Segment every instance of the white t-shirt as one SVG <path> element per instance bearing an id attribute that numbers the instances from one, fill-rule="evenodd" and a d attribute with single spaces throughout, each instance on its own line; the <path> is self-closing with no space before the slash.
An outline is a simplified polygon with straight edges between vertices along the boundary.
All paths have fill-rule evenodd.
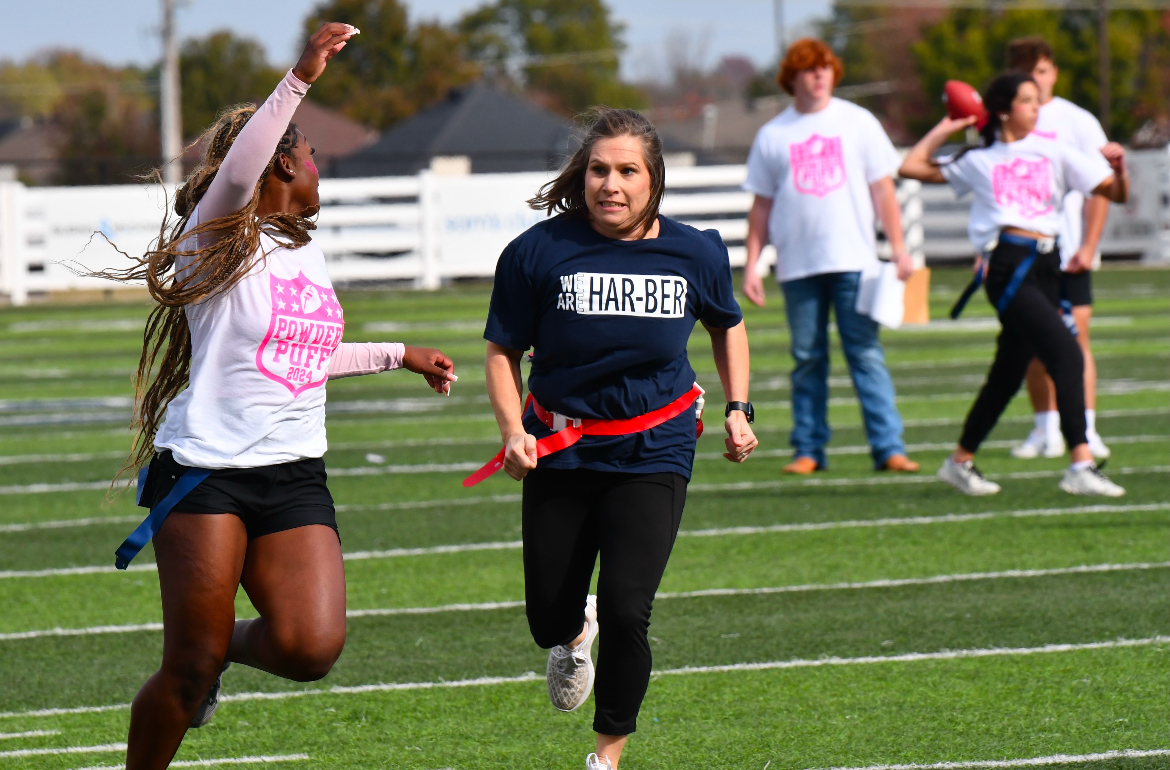
<path id="1" fill-rule="evenodd" d="M 1112 170 L 1101 154 L 1087 155 L 1069 145 L 1031 135 L 1011 143 L 997 141 L 989 147 L 970 150 L 956 160 L 940 159 L 940 170 L 958 197 L 974 192 L 968 227 L 969 238 L 977 251 L 982 252 L 1004 227 L 1010 226 L 1055 237 L 1062 231 L 1062 203 L 1070 190 L 1089 193 L 1113 174 Z"/>
<path id="2" fill-rule="evenodd" d="M 261 248 L 268 254 L 232 289 L 207 302 L 186 307 L 192 347 L 190 385 L 168 404 L 165 420 L 154 439 L 157 450 L 169 449 L 180 464 L 205 468 L 259 467 L 323 456 L 327 448 L 324 410 L 329 359 L 340 343 L 344 329 L 344 316 L 330 281 L 323 252 L 312 242 L 296 250 L 281 248 L 267 235 L 261 237 Z M 197 210 L 190 221 L 199 222 Z"/>
<path id="3" fill-rule="evenodd" d="M 1108 141 L 1104 131 L 1096 117 L 1086 110 L 1061 97 L 1054 97 L 1051 101 L 1041 106 L 1034 134 L 1039 137 L 1068 144 L 1088 155 L 1097 154 Z M 1085 197 L 1080 191 L 1072 190 L 1065 196 L 1060 240 L 1062 267 L 1066 265 L 1082 244 L 1084 225 L 1083 213 Z"/>
<path id="4" fill-rule="evenodd" d="M 773 199 L 768 235 L 778 251 L 777 276 L 780 283 L 822 273 L 860 271 L 877 260 L 873 202 L 869 185 L 896 173 L 902 160 L 876 118 L 870 112 L 850 102 L 835 98 L 823 109 L 814 113 L 801 113 L 791 105 L 759 130 L 749 155 L 744 190 Z"/>

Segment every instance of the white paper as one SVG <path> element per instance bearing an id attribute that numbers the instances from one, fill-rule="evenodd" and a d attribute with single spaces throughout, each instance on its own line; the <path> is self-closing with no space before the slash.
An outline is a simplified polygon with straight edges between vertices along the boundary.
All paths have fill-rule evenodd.
<path id="1" fill-rule="evenodd" d="M 862 271 L 855 308 L 858 313 L 868 316 L 887 328 L 896 329 L 901 326 L 904 315 L 904 296 L 905 284 L 897 278 L 897 266 L 890 262 L 878 262 Z"/>

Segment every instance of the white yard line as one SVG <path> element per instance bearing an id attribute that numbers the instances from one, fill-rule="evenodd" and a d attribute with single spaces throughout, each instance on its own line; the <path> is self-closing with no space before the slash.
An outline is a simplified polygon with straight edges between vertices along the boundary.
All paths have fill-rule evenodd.
<path id="1" fill-rule="evenodd" d="M 143 516 L 103 516 L 64 520 L 55 520 L 40 522 L 31 522 L 0 525 L 0 533 L 22 532 L 35 530 L 71 528 L 98 525 L 134 523 L 141 521 L 144 517 L 145 512 Z"/>
<path id="2" fill-rule="evenodd" d="M 336 505 L 337 512 L 410 510 L 417 509 L 441 508 L 484 504 L 521 502 L 522 494 L 507 494 L 501 495 L 447 499 L 441 499 L 417 501 L 408 501 L 393 503 Z"/>
<path id="3" fill-rule="evenodd" d="M 1027 648 L 982 648 L 884 656 L 836 657 L 679 668 L 654 671 L 651 676 L 667 676 L 841 666 L 987 658 L 1141 647 L 1170 643 L 1170 636 L 1155 636 L 1141 639 L 1123 639 L 1077 644 L 1053 644 Z M 258 692 L 221 695 L 220 703 L 280 700 L 304 697 L 490 686 L 539 681 L 544 682 L 544 676 L 530 671 L 518 676 L 504 677 L 485 677 L 452 681 L 387 683 L 275 692 Z M 116 705 L 49 709 L 20 712 L 0 712 L 0 718 L 23 718 L 90 713 L 129 709 L 130 703 Z"/>
<path id="4" fill-rule="evenodd" d="M 967 522 L 1000 518 L 1023 518 L 1105 513 L 1120 513 L 1170 510 L 1170 503 L 1154 503 L 1127 505 L 1104 504 L 1059 508 L 1027 509 L 1007 511 L 946 514 L 936 516 L 894 517 L 878 519 L 813 522 L 801 522 L 785 524 L 715 528 L 679 531 L 678 537 L 698 537 L 810 531 L 861 528 L 877 528 L 891 526 L 920 525 Z"/>
<path id="5" fill-rule="evenodd" d="M 120 572 L 115 567 L 104 565 L 87 566 L 66 568 L 51 568 L 39 570 L 16 570 L 0 571 L 0 579 L 17 578 L 35 578 L 59 576 L 68 576 L 87 575 Z M 154 563 L 130 564 L 124 572 L 156 572 L 158 566 Z"/>
<path id="6" fill-rule="evenodd" d="M 108 459 L 121 459 L 127 457 L 127 452 L 122 450 L 115 451 L 80 453 L 7 455 L 0 456 L 0 466 L 22 464 L 84 462 Z"/>
<path id="7" fill-rule="evenodd" d="M 1170 446 L 1170 437 L 1163 435 L 1110 436 L 1106 440 L 1107 444 L 1116 445 L 1123 445 L 1147 443 L 1165 443 Z M 931 451 L 952 451 L 956 445 L 954 441 L 947 442 L 929 442 L 909 444 L 904 447 L 908 453 Z M 825 450 L 827 455 L 864 455 L 872 452 L 868 445 L 849 445 L 837 447 L 830 447 Z M 981 445 L 981 449 L 1001 449 L 1014 447 L 1022 443 L 1022 439 L 986 441 Z M 794 453 L 790 447 L 781 449 L 761 450 L 754 451 L 752 457 L 790 457 Z M 722 452 L 708 452 L 704 453 L 696 453 L 695 460 L 715 460 L 724 459 Z"/>
<path id="8" fill-rule="evenodd" d="M 1104 649 L 1137 647 L 1158 644 L 1170 644 L 1170 636 L 1156 636 L 1144 639 L 1121 639 L 1101 642 L 1074 644 L 1052 644 L 1028 648 L 991 648 L 956 650 L 947 650 L 929 653 L 910 653 L 888 656 L 867 656 L 844 658 L 832 656 L 823 658 L 707 666 L 683 667 L 652 672 L 652 676 L 680 675 L 772 670 L 829 666 L 862 665 L 881 663 L 899 663 L 1009 656 L 1019 656 Z"/>
<path id="9" fill-rule="evenodd" d="M 202 767 L 224 765 L 259 764 L 305 761 L 310 760 L 310 755 L 303 753 L 299 754 L 277 755 L 266 756 L 262 755 L 256 756 L 229 758 L 218 758 L 198 760 L 173 761 L 167 766 L 172 768 L 181 767 Z M 121 770 L 125 765 L 100 765 L 82 768 L 76 770 Z"/>
<path id="10" fill-rule="evenodd" d="M 708 589 L 685 592 L 666 592 L 656 594 L 656 599 L 678 599 L 723 596 L 768 595 L 774 594 L 904 587 L 988 580 L 1029 578 L 1079 574 L 1091 574 L 1124 571 L 1134 571 L 1170 568 L 1170 562 L 1150 563 L 1086 565 L 1076 567 L 1029 570 L 1010 570 L 993 572 L 944 575 L 922 578 L 888 579 L 860 582 L 844 582 L 828 584 L 814 584 L 742 589 Z"/>
<path id="11" fill-rule="evenodd" d="M 11 758 L 37 756 L 58 755 L 89 753 L 112 753 L 123 752 L 127 750 L 127 743 L 116 743 L 93 746 L 25 749 L 0 752 L 0 758 Z"/>
<path id="12" fill-rule="evenodd" d="M 1163 392 L 1170 391 L 1170 381 L 1138 381 L 1116 380 L 1108 382 L 1099 383 L 1097 391 L 1098 395 L 1127 395 L 1146 392 Z M 978 393 L 972 391 L 943 393 L 906 395 L 897 395 L 895 401 L 899 404 L 972 401 Z M 791 400 L 755 401 L 754 406 L 760 408 L 791 408 Z M 829 406 L 847 406 L 859 404 L 855 396 L 830 397 L 827 402 Z"/>
<path id="13" fill-rule="evenodd" d="M 1170 749 L 1140 750 L 1114 750 L 1098 753 L 1075 755 L 1060 754 L 1047 756 L 1004 760 L 983 760 L 942 762 L 925 764 L 883 764 L 849 768 L 837 766 L 817 770 L 976 770 L 1002 768 L 1048 766 L 1100 762 L 1121 759 L 1170 756 Z"/>
<path id="14" fill-rule="evenodd" d="M 521 494 L 504 495 L 474 497 L 360 505 L 336 505 L 336 511 L 341 512 L 409 510 L 468 506 L 489 503 L 512 503 L 521 501 Z M 0 525 L 0 533 L 19 532 L 47 529 L 58 529 L 116 524 L 138 523 L 145 515 L 145 511 L 143 515 L 127 516 L 110 516 L 9 524 Z"/>
<path id="15" fill-rule="evenodd" d="M 164 628 L 162 623 L 142 623 L 143 624 L 108 625 L 83 628 L 59 628 L 0 634 L 0 641 L 10 641 L 49 637 L 85 636 L 106 634 L 160 631 Z"/>
<path id="16" fill-rule="evenodd" d="M 329 477 L 347 477 L 458 472 L 463 473 L 477 470 L 484 464 L 476 460 L 470 462 L 406 464 L 380 466 L 376 465 L 328 469 Z M 0 486 L 0 495 L 14 495 L 106 490 L 111 485 L 108 480 L 87 482 L 45 483 Z M 889 476 L 864 479 L 809 479 L 778 482 L 762 482 L 766 485 L 842 486 L 876 484 L 924 483 L 937 481 L 932 475 L 915 477 L 903 476 Z M 1062 475 L 1063 471 L 1042 471 L 1002 474 L 988 474 L 988 478 L 1043 478 Z M 1154 466 L 1150 468 L 1122 468 L 1110 473 L 1162 472 L 1170 466 Z M 829 454 L 861 454 L 868 452 L 868 448 L 859 446 L 830 449 Z M 690 484 L 689 491 L 721 491 L 728 487 L 717 484 Z M 786 457 L 792 453 L 789 448 L 757 452 L 756 457 Z M 1133 442 L 1117 441 L 1117 443 L 1136 443 L 1150 441 L 1166 441 L 1165 436 L 1133 437 Z M 951 443 L 915 445 L 923 449 L 940 449 L 954 447 Z M 723 458 L 720 453 L 700 453 L 696 457 L 701 460 L 714 460 Z M 127 488 L 136 486 L 135 480 L 131 479 L 126 482 Z M 1016 442 L 991 442 L 1012 447 Z M 761 482 L 740 482 L 743 484 L 756 484 Z M 750 489 L 755 487 L 748 486 L 739 488 Z"/>
<path id="17" fill-rule="evenodd" d="M 942 483 L 932 474 L 916 476 L 876 476 L 860 478 L 816 478 L 776 481 L 761 481 L 689 484 L 688 493 L 699 492 L 747 491 L 752 490 L 810 486 L 815 487 L 830 487 Z M 1027 479 L 1058 478 L 1063 475 L 1064 470 L 1042 470 L 992 474 L 984 474 L 991 479 Z M 1109 475 L 1129 475 L 1149 473 L 1153 474 L 1170 472 L 1170 466 L 1148 466 L 1141 467 L 1109 469 Z"/>
<path id="18" fill-rule="evenodd" d="M 62 733 L 58 730 L 36 730 L 32 731 L 11 733 L 0 733 L 0 740 L 11 739 L 17 739 L 33 737 L 37 737 L 56 736 Z"/>
<path id="19" fill-rule="evenodd" d="M 1153 503 L 1149 504 L 1120 505 L 1108 504 L 1053 508 L 929 516 L 819 522 L 802 522 L 786 524 L 717 528 L 701 530 L 682 530 L 677 534 L 681 537 L 700 537 L 808 531 L 964 522 L 1000 518 L 1018 518 L 1103 513 L 1144 512 L 1170 509 L 1170 504 Z M 345 560 L 363 560 L 435 555 L 467 552 L 521 549 L 521 540 L 441 545 L 437 546 L 342 553 Z M 93 565 L 79 567 L 0 571 L 0 578 L 33 578 L 111 573 L 118 572 L 113 566 Z M 130 564 L 126 572 L 149 572 L 158 571 L 155 563 Z M 752 484 L 770 484 L 773 482 L 742 482 Z M 1036 472 L 1059 476 L 1057 472 Z M 1155 470 L 1170 470 L 1169 466 Z M 738 485 L 731 485 L 735 489 L 743 489 Z M 934 478 L 923 478 L 925 482 Z"/>
<path id="20" fill-rule="evenodd" d="M 916 586 L 987 580 L 1032 578 L 1080 574 L 1093 574 L 1128 571 L 1140 571 L 1170 568 L 1170 562 L 1082 565 L 1073 567 L 955 574 L 915 578 L 885 579 L 857 582 L 846 582 L 753 588 L 722 588 L 680 592 L 658 592 L 655 599 L 664 600 L 709 597 L 761 595 Z M 522 608 L 526 603 L 521 600 L 476 603 L 458 603 L 428 607 L 353 609 L 345 611 L 347 618 L 434 614 L 453 612 L 475 612 Z M 25 640 L 34 638 L 162 631 L 162 623 L 143 623 L 70 629 L 59 628 L 0 634 L 0 641 Z"/>

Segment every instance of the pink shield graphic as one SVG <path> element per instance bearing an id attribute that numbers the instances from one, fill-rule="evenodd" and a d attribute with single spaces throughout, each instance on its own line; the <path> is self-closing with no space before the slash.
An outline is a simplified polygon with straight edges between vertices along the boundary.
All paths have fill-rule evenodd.
<path id="1" fill-rule="evenodd" d="M 286 386 L 294 397 L 308 389 L 324 384 L 328 376 L 328 360 L 342 340 L 344 328 L 343 313 L 335 294 L 329 287 L 317 285 L 300 273 L 293 279 L 283 279 L 270 274 L 270 285 L 272 309 L 268 331 L 256 354 L 256 365 L 263 375 Z"/>
<path id="2" fill-rule="evenodd" d="M 799 193 L 822 197 L 844 185 L 846 178 L 841 139 L 837 137 L 823 137 L 814 133 L 807 141 L 790 144 L 790 162 L 792 169 L 794 186 Z"/>
<path id="3" fill-rule="evenodd" d="M 1015 207 L 1023 217 L 1032 218 L 1050 213 L 1053 209 L 1050 163 L 1047 158 L 1031 161 L 1021 158 L 1015 158 L 1011 162 L 994 166 L 992 172 L 992 181 L 993 191 L 997 204 L 1007 207 Z"/>

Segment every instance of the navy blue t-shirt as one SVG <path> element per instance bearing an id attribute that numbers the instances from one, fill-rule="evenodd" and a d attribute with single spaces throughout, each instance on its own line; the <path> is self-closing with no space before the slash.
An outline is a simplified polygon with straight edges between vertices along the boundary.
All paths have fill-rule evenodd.
<path id="1" fill-rule="evenodd" d="M 584 218 L 562 214 L 532 227 L 508 245 L 498 261 L 485 334 L 487 340 L 513 350 L 535 349 L 528 386 L 536 401 L 548 410 L 578 418 L 629 419 L 665 406 L 689 391 L 696 379 L 685 348 L 696 321 L 701 320 L 711 327 L 730 328 L 740 323 L 742 315 L 734 294 L 727 249 L 716 230 L 701 231 L 661 216 L 659 237 L 632 241 L 613 240 L 598 234 Z M 690 478 L 696 439 L 695 411 L 690 409 L 651 430 L 623 436 L 584 436 L 576 445 L 540 459 L 540 468 L 574 468 L 641 473 L 676 472 Z M 528 410 L 523 419 L 527 431 L 540 439 L 553 433 Z"/>

